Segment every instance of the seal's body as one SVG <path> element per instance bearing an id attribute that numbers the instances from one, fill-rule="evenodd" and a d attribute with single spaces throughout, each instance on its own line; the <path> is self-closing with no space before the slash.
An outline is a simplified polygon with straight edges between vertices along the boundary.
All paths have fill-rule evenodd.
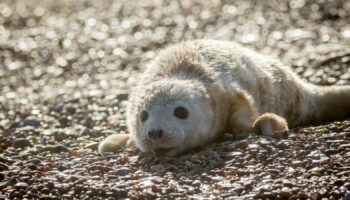
<path id="1" fill-rule="evenodd" d="M 303 82 L 288 68 L 278 61 L 256 53 L 236 43 L 210 40 L 198 40 L 186 42 L 169 47 L 159 52 L 158 56 L 150 62 L 144 74 L 142 82 L 138 85 L 130 96 L 127 112 L 127 119 L 130 135 L 118 134 L 107 137 L 99 146 L 99 152 L 113 151 L 122 147 L 134 144 L 142 151 L 153 151 L 167 155 L 174 155 L 197 146 L 208 144 L 227 132 L 240 135 L 254 132 L 254 133 L 277 137 L 282 133 L 288 131 L 287 121 L 291 127 L 313 122 L 346 118 L 350 113 L 350 86 L 338 86 L 322 87 Z"/>

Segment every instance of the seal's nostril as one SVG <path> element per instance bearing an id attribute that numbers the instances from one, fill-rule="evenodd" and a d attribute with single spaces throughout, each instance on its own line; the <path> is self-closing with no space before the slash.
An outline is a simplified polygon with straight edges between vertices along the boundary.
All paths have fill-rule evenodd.
<path id="1" fill-rule="evenodd" d="M 161 129 L 156 130 L 152 129 L 154 130 L 150 130 L 148 133 L 149 138 L 153 140 L 158 140 L 162 139 L 163 135 L 163 130 Z"/>

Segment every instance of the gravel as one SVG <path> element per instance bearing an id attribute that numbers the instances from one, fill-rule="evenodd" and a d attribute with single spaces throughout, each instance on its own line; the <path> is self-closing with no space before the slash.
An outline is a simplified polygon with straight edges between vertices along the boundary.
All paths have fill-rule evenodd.
<path id="1" fill-rule="evenodd" d="M 127 133 L 124 113 L 129 91 L 137 82 L 146 62 L 153 58 L 161 47 L 187 39 L 208 38 L 238 41 L 262 53 L 277 58 L 290 65 L 301 78 L 320 85 L 339 85 L 350 84 L 350 2 L 345 0 L 329 1 L 316 0 L 270 1 L 140 1 L 132 0 L 111 1 L 61 1 L 37 0 L 17 1 L 5 0 L 0 2 L 0 189 L 0 199 L 151 199 L 158 198 L 199 199 L 350 199 L 350 119 L 291 129 L 291 137 L 280 140 L 253 136 L 235 141 L 229 134 L 226 139 L 175 158 L 162 158 L 140 152 L 134 148 L 129 148 L 116 154 L 107 154 L 102 157 L 96 151 L 99 141 L 112 133 Z"/>

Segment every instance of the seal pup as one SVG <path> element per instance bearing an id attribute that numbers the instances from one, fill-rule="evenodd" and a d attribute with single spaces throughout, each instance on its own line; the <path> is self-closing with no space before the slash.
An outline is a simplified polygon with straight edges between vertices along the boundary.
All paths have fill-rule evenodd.
<path id="1" fill-rule="evenodd" d="M 127 110 L 127 121 L 130 134 L 118 134 L 110 135 L 100 143 L 98 150 L 101 154 L 108 151 L 115 151 L 121 148 L 134 145 L 142 151 L 152 151 L 165 156 L 172 156 L 196 147 L 208 144 L 214 141 L 226 132 L 236 135 L 242 135 L 253 133 L 279 138 L 284 133 L 288 132 L 288 126 L 293 127 L 310 123 L 340 119 L 350 116 L 350 86 L 331 86 L 323 87 L 304 82 L 286 66 L 277 60 L 257 53 L 234 42 L 230 42 L 210 40 L 195 40 L 173 45 L 161 50 L 158 54 L 147 66 L 141 82 L 131 93 Z"/>

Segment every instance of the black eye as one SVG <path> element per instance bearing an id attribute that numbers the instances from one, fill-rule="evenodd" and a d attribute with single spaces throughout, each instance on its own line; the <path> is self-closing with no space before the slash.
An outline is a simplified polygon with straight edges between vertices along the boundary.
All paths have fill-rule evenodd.
<path id="1" fill-rule="evenodd" d="M 143 122 L 147 120 L 148 118 L 148 112 L 146 110 L 142 110 L 140 114 L 140 120 Z"/>
<path id="2" fill-rule="evenodd" d="M 186 119 L 188 117 L 189 113 L 187 109 L 181 106 L 176 108 L 175 108 L 174 112 L 174 116 L 175 116 L 180 119 Z"/>

